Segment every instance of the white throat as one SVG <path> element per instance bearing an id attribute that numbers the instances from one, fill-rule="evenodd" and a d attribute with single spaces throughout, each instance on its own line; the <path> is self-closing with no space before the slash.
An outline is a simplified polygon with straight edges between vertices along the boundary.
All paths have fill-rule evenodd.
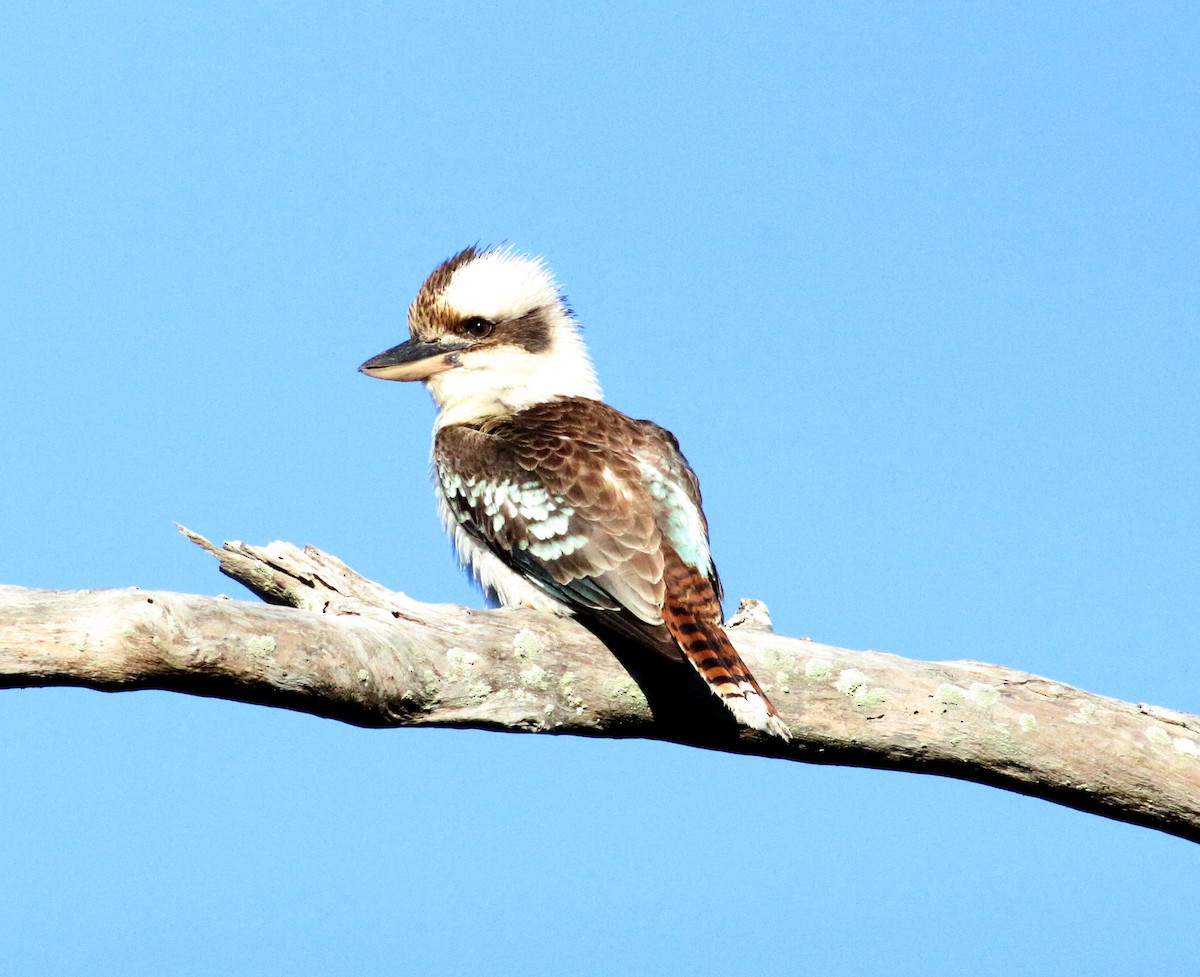
<path id="1" fill-rule="evenodd" d="M 434 430 L 450 425 L 478 423 L 489 418 L 512 413 L 559 398 L 578 397 L 600 400 L 602 393 L 587 351 L 576 325 L 565 311 L 556 310 L 550 332 L 551 346 L 542 352 L 531 353 L 520 347 L 500 346 L 462 353 L 460 365 L 430 377 L 425 382 L 439 410 Z"/>

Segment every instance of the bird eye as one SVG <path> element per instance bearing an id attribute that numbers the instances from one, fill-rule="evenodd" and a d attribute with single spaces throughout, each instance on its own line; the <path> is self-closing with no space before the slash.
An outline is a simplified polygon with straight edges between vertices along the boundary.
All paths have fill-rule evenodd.
<path id="1" fill-rule="evenodd" d="M 468 336 L 475 339 L 483 339 L 489 336 L 495 328 L 495 324 L 489 320 L 481 317 L 471 317 L 466 319 L 461 323 L 461 327 L 464 333 Z"/>

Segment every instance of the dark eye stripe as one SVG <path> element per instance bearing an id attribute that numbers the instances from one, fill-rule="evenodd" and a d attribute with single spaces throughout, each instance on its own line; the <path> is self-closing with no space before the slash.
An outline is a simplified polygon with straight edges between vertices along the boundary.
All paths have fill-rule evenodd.
<path id="1" fill-rule="evenodd" d="M 506 340 L 512 344 L 524 348 L 527 352 L 535 354 L 543 352 L 550 346 L 550 323 L 547 317 L 547 308 L 536 308 L 505 326 Z"/>
<path id="2" fill-rule="evenodd" d="M 536 354 L 546 351 L 551 343 L 551 325 L 549 317 L 550 310 L 544 307 L 538 307 L 517 318 L 498 323 L 481 316 L 472 316 L 459 319 L 450 326 L 448 332 L 479 342 L 490 338 L 493 344 L 519 347 L 530 353 Z"/>

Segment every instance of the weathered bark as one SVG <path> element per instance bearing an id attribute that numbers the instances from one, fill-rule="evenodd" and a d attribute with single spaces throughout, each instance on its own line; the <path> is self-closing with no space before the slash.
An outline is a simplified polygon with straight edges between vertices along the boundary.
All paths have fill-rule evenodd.
<path id="1" fill-rule="evenodd" d="M 805 761 L 934 773 L 992 785 L 1200 841 L 1200 717 L 1098 696 L 1009 668 L 972 662 L 920 662 L 874 652 L 852 651 L 774 635 L 761 605 L 749 601 L 731 625 L 731 636 L 795 733 L 790 744 L 737 727 L 687 668 L 632 649 L 605 645 L 576 622 L 526 610 L 476 611 L 453 605 L 424 605 L 364 579 L 327 554 L 280 543 L 261 548 L 232 543 L 219 550 L 191 533 L 187 534 L 221 560 L 221 569 L 275 606 L 188 595 L 127 590 L 63 592 L 0 587 L 0 685 L 7 687 L 78 686 L 110 691 L 154 688 L 285 707 L 368 727 L 455 726 L 511 731 L 662 739 L 715 749 Z"/>

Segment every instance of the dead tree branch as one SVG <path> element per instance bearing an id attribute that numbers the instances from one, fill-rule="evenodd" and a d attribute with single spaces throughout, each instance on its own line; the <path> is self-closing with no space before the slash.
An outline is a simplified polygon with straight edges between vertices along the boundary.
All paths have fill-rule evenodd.
<path id="1" fill-rule="evenodd" d="M 424 605 L 360 577 L 331 555 L 278 542 L 262 548 L 232 542 L 221 549 L 188 532 L 188 536 L 221 561 L 221 569 L 276 607 L 227 599 L 131 590 L 64 592 L 0 587 L 0 687 L 76 686 L 111 691 L 153 688 L 284 707 L 369 727 L 436 726 L 667 740 L 714 749 L 804 761 L 940 774 L 1003 788 L 1200 841 L 1200 717 L 1102 697 L 1012 669 L 972 662 L 921 662 L 873 652 L 851 651 L 773 634 L 762 607 L 751 602 L 730 627 L 735 643 L 795 733 L 791 745 L 737 727 L 687 668 L 630 649 L 608 648 L 576 622 L 528 610 L 476 611 L 453 605 Z"/>

